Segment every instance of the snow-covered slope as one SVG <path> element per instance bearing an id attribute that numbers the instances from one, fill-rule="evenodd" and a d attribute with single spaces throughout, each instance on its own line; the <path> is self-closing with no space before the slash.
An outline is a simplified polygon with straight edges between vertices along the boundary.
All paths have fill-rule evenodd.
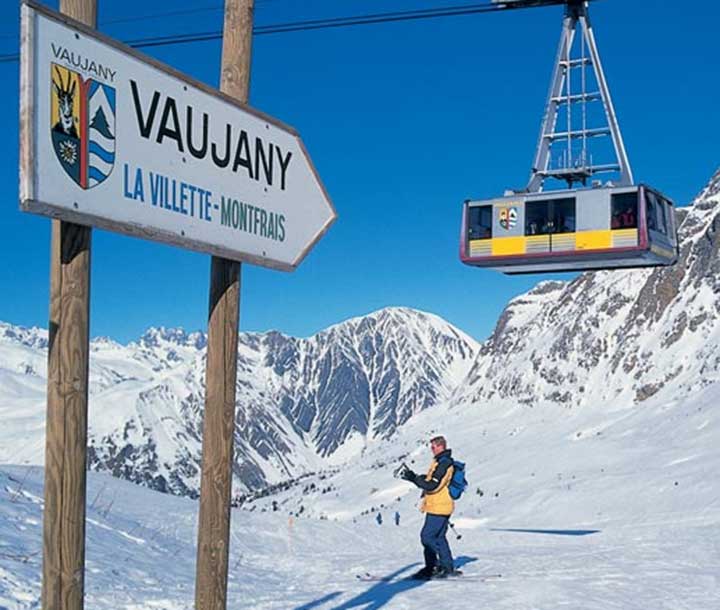
<path id="1" fill-rule="evenodd" d="M 720 379 L 720 233 L 720 175 L 719 171 L 690 207 L 679 212 L 681 248 L 679 262 L 671 268 L 587 273 L 569 282 L 542 282 L 531 291 L 511 301 L 501 316 L 491 337 L 482 346 L 476 362 L 454 399 L 455 404 L 460 405 L 499 399 L 534 406 L 548 402 L 562 404 L 570 408 L 633 402 L 641 403 L 656 394 L 666 392 L 689 395 Z"/>
<path id="2" fill-rule="evenodd" d="M 261 610 L 408 610 L 431 608 L 541 610 L 564 607 L 574 610 L 645 610 L 649 608 L 711 610 L 720 607 L 720 549 L 716 535 L 720 522 L 720 491 L 714 474 L 720 467 L 720 413 L 717 408 L 718 384 L 706 388 L 691 401 L 649 399 L 639 408 L 627 404 L 608 412 L 600 407 L 569 411 L 559 404 L 531 410 L 494 404 L 463 409 L 442 407 L 426 410 L 409 421 L 390 442 L 376 443 L 349 465 L 302 479 L 295 487 L 246 503 L 232 514 L 228 607 Z M 104 474 L 90 473 L 88 480 L 86 607 L 96 610 L 193 609 L 198 502 L 144 489 Z M 457 456 L 466 460 L 471 487 L 457 505 L 455 529 L 448 535 L 455 557 L 466 575 L 454 582 L 408 582 L 401 579 L 418 568 L 423 557 L 418 537 L 422 517 L 417 510 L 418 490 L 392 476 L 393 467 L 403 459 L 419 472 L 430 461 L 426 438 L 440 430 L 447 435 Z M 0 466 L 0 608 L 28 610 L 39 608 L 42 536 L 42 468 Z M 388 579 L 380 582 L 359 582 L 355 576 L 368 572 Z M 503 577 L 483 582 L 480 575 L 500 573 Z"/>
<path id="3" fill-rule="evenodd" d="M 237 395 L 235 476 L 238 487 L 252 489 L 355 456 L 368 443 L 389 437 L 414 414 L 448 400 L 474 360 L 479 344 L 436 316 L 405 308 L 391 308 L 344 322 L 306 339 L 291 338 L 276 332 L 240 334 Z M 163 491 L 195 496 L 198 491 L 206 335 L 174 329 L 152 328 L 136 342 L 124 346 L 102 337 L 91 343 L 89 446 L 90 467 Z M 43 459 L 47 331 L 0 324 L 0 416 L 6 424 L 0 431 L 0 462 L 40 463 Z"/>

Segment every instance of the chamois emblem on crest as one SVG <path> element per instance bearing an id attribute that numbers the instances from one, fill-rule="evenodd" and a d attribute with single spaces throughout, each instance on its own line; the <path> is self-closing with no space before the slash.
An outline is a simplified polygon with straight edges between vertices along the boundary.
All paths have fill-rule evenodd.
<path id="1" fill-rule="evenodd" d="M 53 63 L 51 69 L 51 137 L 56 156 L 65 171 L 75 183 L 84 189 L 91 188 L 103 182 L 112 172 L 115 159 L 115 121 L 116 109 L 115 88 L 92 79 L 84 80 L 79 73 Z"/>

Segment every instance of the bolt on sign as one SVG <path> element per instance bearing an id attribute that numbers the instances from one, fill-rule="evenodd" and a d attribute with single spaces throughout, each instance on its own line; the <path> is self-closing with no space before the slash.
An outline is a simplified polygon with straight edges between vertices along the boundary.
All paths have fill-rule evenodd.
<path id="1" fill-rule="evenodd" d="M 21 141 L 20 172 L 21 208 L 26 211 L 168 243 L 227 258 L 283 270 L 293 270 L 336 219 L 335 210 L 296 130 L 66 17 L 28 0 L 22 5 L 21 46 Z"/>

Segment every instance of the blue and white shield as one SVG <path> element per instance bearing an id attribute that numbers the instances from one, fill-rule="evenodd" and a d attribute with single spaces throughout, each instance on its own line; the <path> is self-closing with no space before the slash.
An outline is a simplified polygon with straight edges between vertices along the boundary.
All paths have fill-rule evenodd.
<path id="1" fill-rule="evenodd" d="M 87 100 L 88 121 L 87 136 L 88 155 L 87 176 L 87 189 L 103 182 L 111 173 L 114 165 L 115 157 L 115 124 L 116 108 L 115 89 L 107 85 L 91 80 L 88 81 Z"/>

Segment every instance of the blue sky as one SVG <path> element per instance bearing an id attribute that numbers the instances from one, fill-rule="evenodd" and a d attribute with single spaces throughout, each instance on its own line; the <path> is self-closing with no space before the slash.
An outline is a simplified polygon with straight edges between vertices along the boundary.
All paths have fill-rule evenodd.
<path id="1" fill-rule="evenodd" d="M 457 256 L 461 202 L 466 198 L 491 197 L 527 182 L 561 23 L 561 7 L 255 37 L 250 104 L 298 128 L 338 211 L 340 218 L 296 272 L 289 274 L 244 265 L 242 279 L 241 330 L 274 330 L 305 337 L 331 324 L 387 306 L 404 305 L 436 313 L 480 340 L 489 335 L 506 301 L 548 276 L 511 277 L 463 266 Z M 717 27 L 720 9 L 713 0 L 699 0 L 690 10 L 671 0 L 600 0 L 592 5 L 593 23 L 636 180 L 655 185 L 681 205 L 689 203 L 720 163 L 720 137 Z M 149 326 L 181 326 L 189 330 L 206 329 L 210 256 L 96 230 L 92 234 L 91 333 L 126 341 L 136 338 Z M 18 63 L 1 63 L 0 76 L 6 87 L 0 106 L 7 127 L 0 168 L 4 238 L 0 243 L 1 321 L 47 327 L 50 220 L 18 211 L 17 170 Z M 220 29 L 221 10 L 131 22 L 119 21 L 127 17 L 222 5 L 221 0 L 100 1 L 100 29 L 120 39 Z M 462 4 L 462 0 L 372 2 L 315 0 L 257 0 L 257 25 L 300 19 Z M 207 42 L 148 49 L 149 54 L 215 87 L 219 79 L 220 42 Z M 14 2 L 1 3 L 0 54 L 18 52 L 18 8 Z"/>

